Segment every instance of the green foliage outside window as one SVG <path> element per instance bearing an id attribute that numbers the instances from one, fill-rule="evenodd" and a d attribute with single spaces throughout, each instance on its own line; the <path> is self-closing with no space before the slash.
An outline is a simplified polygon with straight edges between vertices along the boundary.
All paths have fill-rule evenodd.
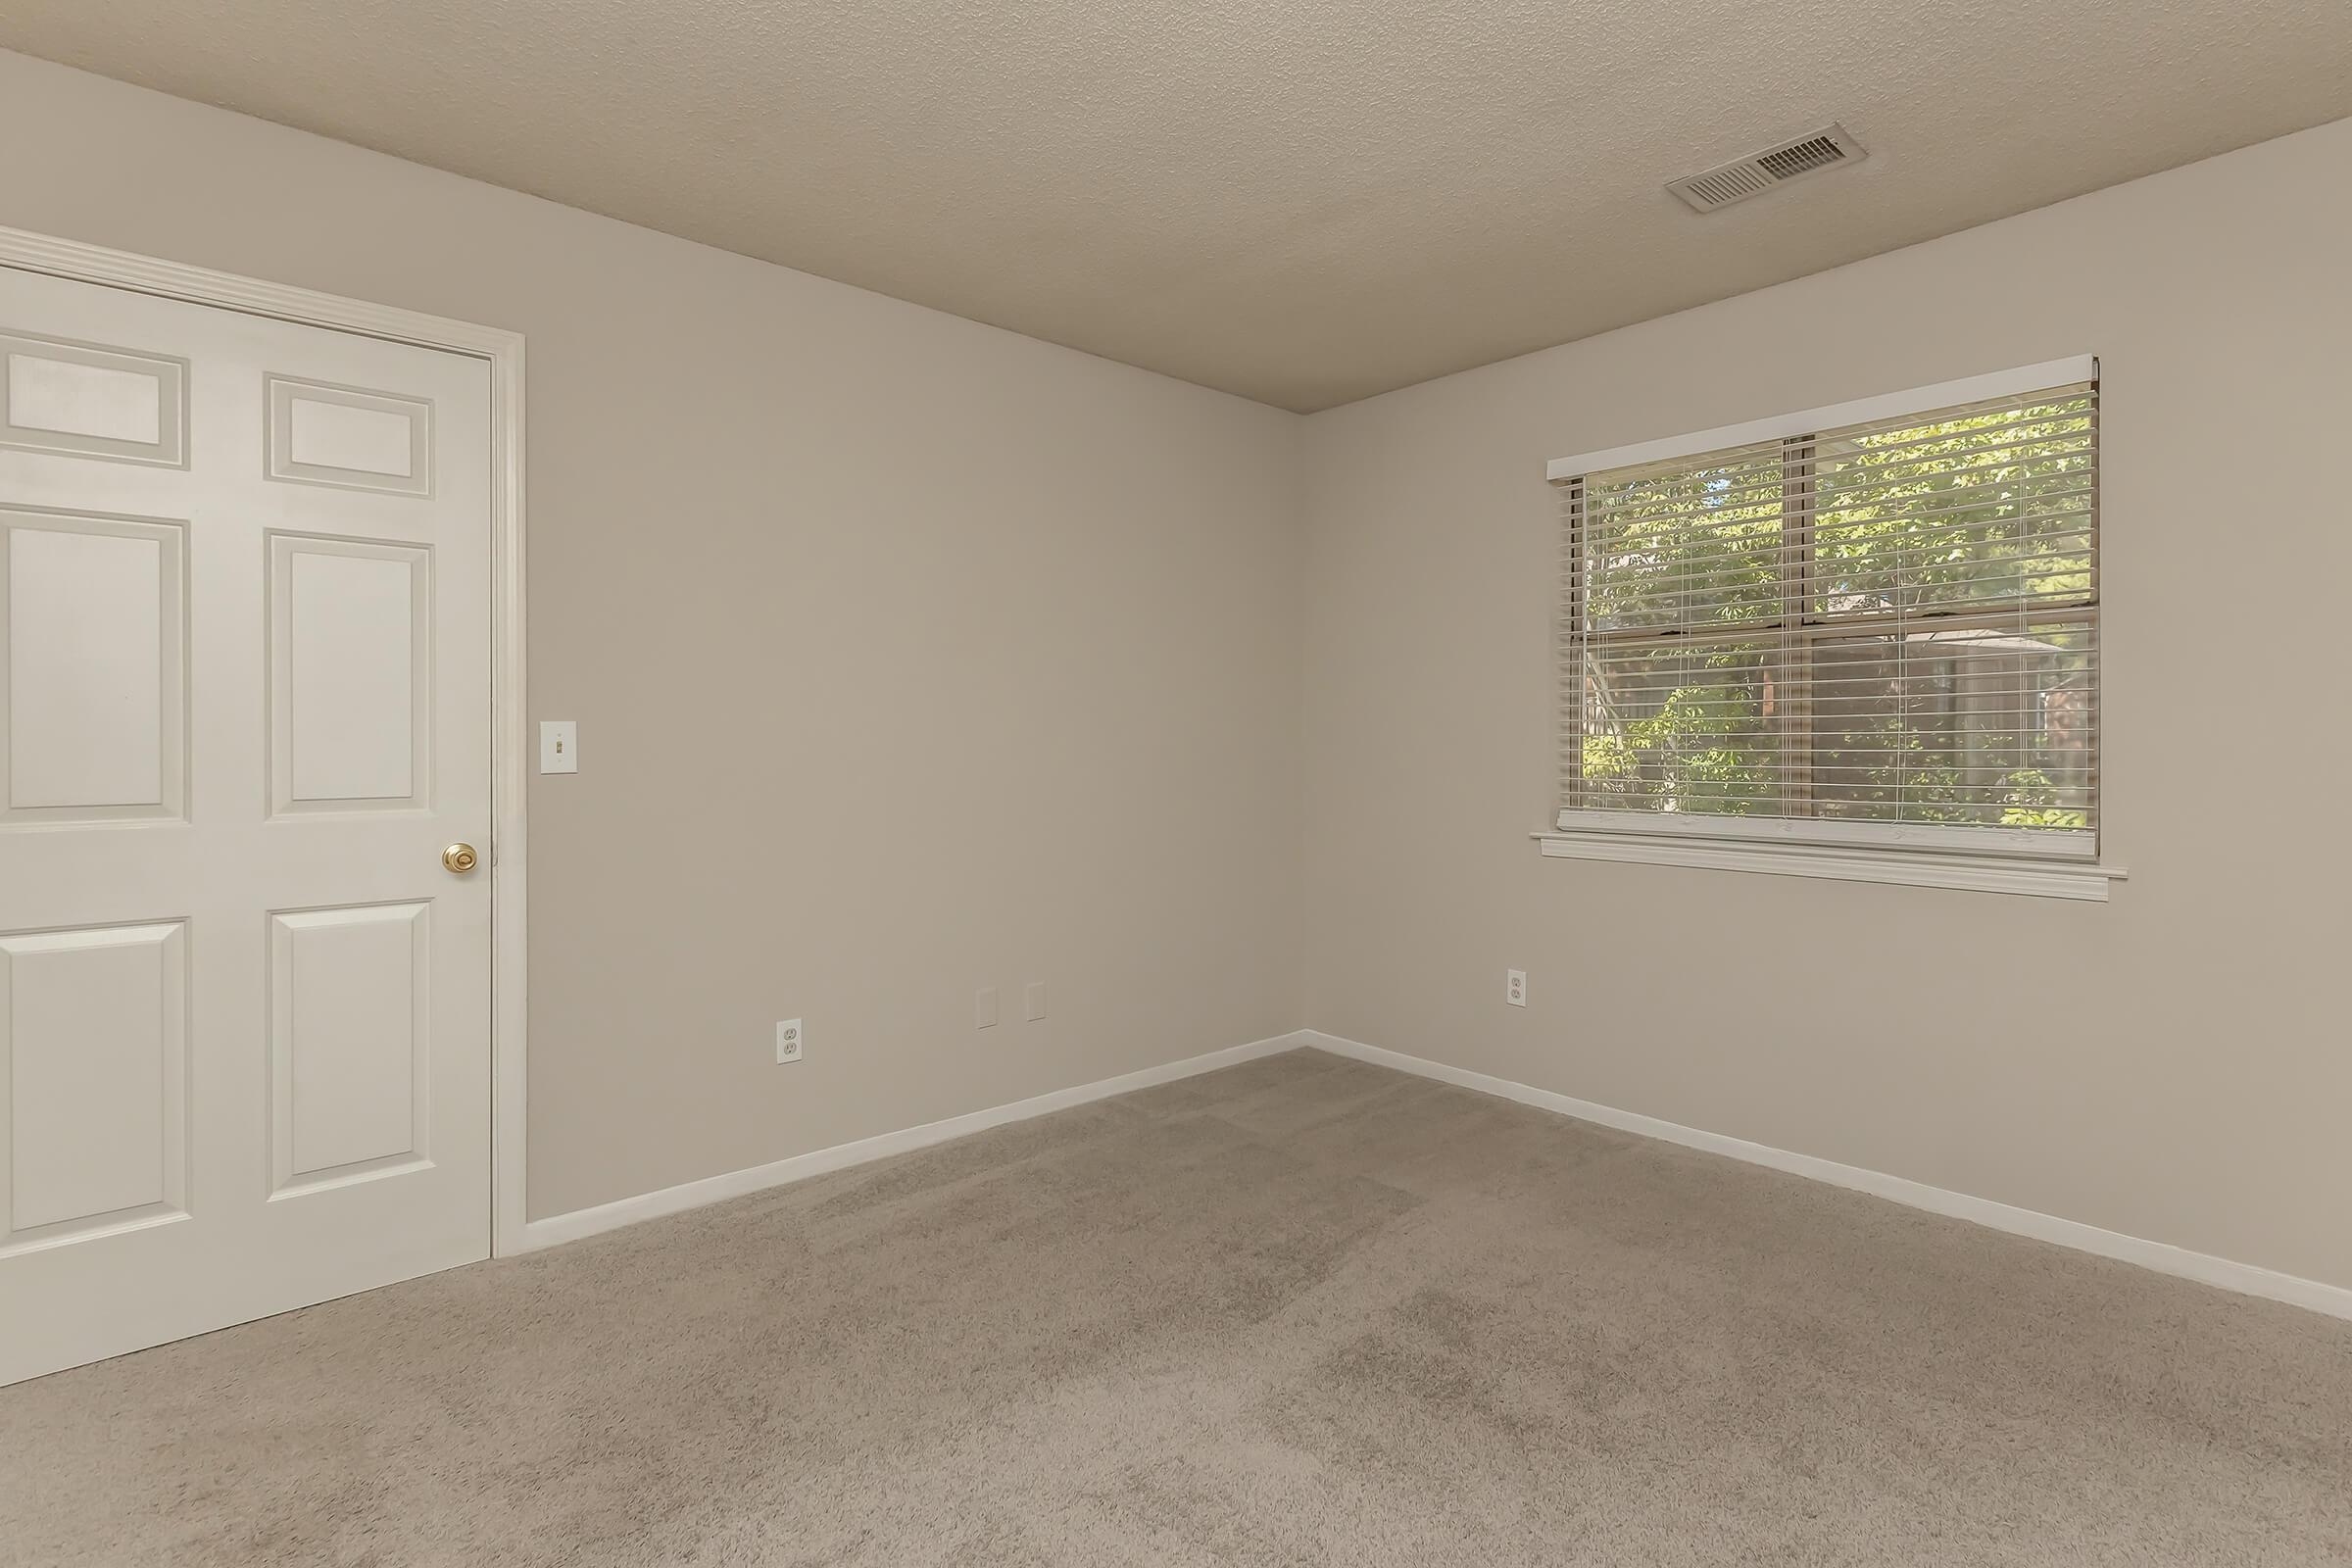
<path id="1" fill-rule="evenodd" d="M 1585 806 L 1713 814 L 1785 814 L 2074 830 L 2089 826 L 2095 632 L 2091 499 L 2096 464 L 2093 402 L 2088 394 L 1888 429 L 1871 429 L 1722 454 L 1709 466 L 1592 478 L 1584 499 L 1585 724 L 1580 746 Z"/>

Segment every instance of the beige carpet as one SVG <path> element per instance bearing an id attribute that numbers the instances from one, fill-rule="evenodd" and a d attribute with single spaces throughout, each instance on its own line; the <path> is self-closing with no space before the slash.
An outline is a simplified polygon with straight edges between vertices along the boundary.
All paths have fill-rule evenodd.
<path id="1" fill-rule="evenodd" d="M 2304 1565 L 2352 1562 L 2352 1325 L 2230 1296 L 1322 1054 L 1298 1052 L 518 1260 L 477 1266 L 0 1392 L 0 1561 L 9 1564 L 1564 1564 Z"/>

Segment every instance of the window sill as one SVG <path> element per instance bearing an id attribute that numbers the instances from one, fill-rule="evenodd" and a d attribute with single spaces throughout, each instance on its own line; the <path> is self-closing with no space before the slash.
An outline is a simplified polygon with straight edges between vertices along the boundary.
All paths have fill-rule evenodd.
<path id="1" fill-rule="evenodd" d="M 2128 876 L 2124 868 L 2091 862 L 1985 858 L 1892 848 L 1845 848 L 1794 843 L 1738 843 L 1721 840 L 1677 839 L 1619 832 L 1554 832 L 1534 834 L 1545 858 L 1622 861 L 2105 902 L 2112 883 Z"/>

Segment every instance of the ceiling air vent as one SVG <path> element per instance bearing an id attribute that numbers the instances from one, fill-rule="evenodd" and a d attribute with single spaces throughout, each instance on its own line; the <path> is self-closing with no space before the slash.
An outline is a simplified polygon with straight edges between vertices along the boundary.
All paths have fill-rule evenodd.
<path id="1" fill-rule="evenodd" d="M 1668 189 L 1698 213 L 1707 213 L 1765 192 L 1783 184 L 1828 170 L 1862 161 L 1868 154 L 1840 125 L 1833 124 L 1819 130 L 1690 177 L 1670 182 Z"/>

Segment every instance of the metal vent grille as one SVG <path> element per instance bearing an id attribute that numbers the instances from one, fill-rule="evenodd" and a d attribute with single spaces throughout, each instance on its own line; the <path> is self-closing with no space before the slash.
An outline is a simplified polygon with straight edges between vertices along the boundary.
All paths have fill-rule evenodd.
<path id="1" fill-rule="evenodd" d="M 1669 184 L 1668 189 L 1698 213 L 1711 212 L 1811 174 L 1866 159 L 1868 153 L 1840 125 L 1834 125 Z"/>

